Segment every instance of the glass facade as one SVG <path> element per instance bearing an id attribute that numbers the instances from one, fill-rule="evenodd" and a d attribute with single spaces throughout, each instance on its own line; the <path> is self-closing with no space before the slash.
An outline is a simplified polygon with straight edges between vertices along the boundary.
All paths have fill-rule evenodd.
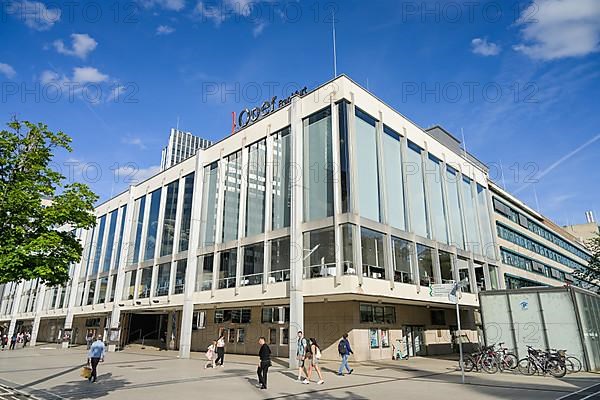
<path id="1" fill-rule="evenodd" d="M 238 228 L 241 186 L 242 175 L 241 154 L 241 150 L 226 158 L 226 164 L 224 188 L 223 226 L 222 227 L 222 238 L 223 242 L 234 240 L 238 238 Z"/>
<path id="2" fill-rule="evenodd" d="M 457 171 L 450 167 L 446 167 L 445 176 L 447 192 L 447 208 L 449 217 L 451 238 L 450 244 L 457 246 L 458 248 L 465 249 L 463 225 L 462 222 L 462 209 L 458 190 L 459 178 Z"/>
<path id="3" fill-rule="evenodd" d="M 378 160 L 377 153 L 377 133 L 376 129 L 377 121 L 367 114 L 356 108 L 355 125 L 356 141 L 357 183 L 358 187 L 357 190 L 360 214 L 362 216 L 378 222 L 380 221 L 379 184 Z"/>
<path id="4" fill-rule="evenodd" d="M 387 212 L 388 216 L 388 222 L 391 226 L 406 231 L 405 218 L 404 195 L 403 191 L 404 185 L 402 171 L 401 140 L 400 135 L 387 126 L 384 126 L 383 145 L 384 162 L 385 166 L 384 170 L 385 184 L 388 208 Z"/>
<path id="5" fill-rule="evenodd" d="M 464 207 L 464 213 L 466 232 L 466 238 L 467 250 L 470 250 L 477 254 L 482 254 L 479 237 L 477 215 L 471 187 L 471 180 L 467 177 L 463 177 L 459 184 L 462 196 Z"/>
<path id="6" fill-rule="evenodd" d="M 156 286 L 154 296 L 165 296 L 169 294 L 170 281 L 170 277 L 171 263 L 163 263 L 158 266 L 157 273 Z"/>
<path id="7" fill-rule="evenodd" d="M 427 218 L 426 212 L 425 195 L 421 154 L 421 149 L 413 143 L 409 141 L 408 146 L 406 167 L 407 191 L 410 197 L 410 221 L 413 232 L 423 237 L 428 237 Z"/>
<path id="8" fill-rule="evenodd" d="M 133 226 L 132 232 L 135 232 L 133 249 L 133 253 L 131 259 L 131 263 L 136 263 L 139 261 L 140 255 L 141 244 L 143 228 L 143 223 L 145 210 L 146 196 L 136 200 L 134 204 L 134 212 L 135 218 Z"/>
<path id="9" fill-rule="evenodd" d="M 394 267 L 394 281 L 404 283 L 413 283 L 412 263 L 411 252 L 413 252 L 413 244 L 400 238 L 392 237 L 392 248 Z"/>
<path id="10" fill-rule="evenodd" d="M 118 268 L 120 261 L 122 245 L 125 240 L 123 236 L 124 233 L 125 223 L 127 212 L 127 205 L 121 207 L 121 216 L 119 226 L 119 233 L 116 252 L 114 265 L 113 266 L 114 269 Z"/>
<path id="11" fill-rule="evenodd" d="M 433 250 L 426 246 L 417 243 L 417 255 L 419 275 L 420 285 L 423 286 L 428 286 L 434 283 L 433 262 Z"/>
<path id="12" fill-rule="evenodd" d="M 361 228 L 361 240 L 362 262 L 362 270 L 363 276 L 378 279 L 386 279 L 384 249 L 384 235 L 378 232 L 370 230 L 365 228 Z"/>
<path id="13" fill-rule="evenodd" d="M 188 250 L 189 246 L 189 239 L 190 231 L 193 202 L 194 180 L 196 174 L 192 173 L 184 176 L 184 195 L 182 207 L 182 212 L 178 251 L 180 252 Z"/>
<path id="14" fill-rule="evenodd" d="M 426 160 L 426 177 L 429 203 L 429 207 L 431 219 L 432 235 L 433 239 L 443 243 L 449 243 L 446 220 L 446 209 L 443 197 L 443 181 L 441 161 L 430 154 L 429 154 Z"/>
<path id="15" fill-rule="evenodd" d="M 173 253 L 175 229 L 176 216 L 179 184 L 179 180 L 176 180 L 167 185 L 166 190 L 166 199 L 164 211 L 164 220 L 162 228 L 162 233 L 160 255 L 161 256 L 169 255 Z"/>
<path id="16" fill-rule="evenodd" d="M 107 239 L 102 269 L 102 272 L 108 272 L 110 269 L 110 264 L 112 256 L 116 229 L 117 225 L 118 209 L 110 213 L 109 216 L 110 221 L 109 224 L 108 238 Z"/>
<path id="17" fill-rule="evenodd" d="M 274 230 L 290 226 L 291 210 L 291 181 L 293 172 L 291 161 L 291 137 L 289 128 L 286 128 L 273 135 L 273 168 L 272 197 L 272 229 Z"/>
<path id="18" fill-rule="evenodd" d="M 175 280 L 174 285 L 173 294 L 180 294 L 184 293 L 186 273 L 187 267 L 187 259 L 185 259 L 176 261 L 176 267 Z M 198 269 L 201 269 L 202 265 L 198 265 Z"/>
<path id="19" fill-rule="evenodd" d="M 304 161 L 303 166 L 304 188 L 304 221 L 310 221 L 325 218 L 333 215 L 333 162 L 332 147 L 331 114 L 330 108 L 326 108 L 304 120 Z"/>
<path id="20" fill-rule="evenodd" d="M 158 228 L 158 222 L 160 209 L 160 205 L 161 195 L 162 189 L 159 188 L 150 194 L 150 208 L 149 213 L 148 226 L 146 238 L 146 243 L 144 255 L 144 260 L 149 260 L 153 259 L 155 255 L 156 243 Z"/>
<path id="21" fill-rule="evenodd" d="M 264 232 L 265 214 L 266 186 L 266 138 L 249 146 L 249 158 L 247 176 L 247 191 L 246 214 L 246 236 L 251 236 Z"/>
<path id="22" fill-rule="evenodd" d="M 335 236 L 333 227 L 317 230 L 304 233 L 304 278 L 314 278 L 331 276 L 335 276 Z"/>
<path id="23" fill-rule="evenodd" d="M 451 254 L 443 251 L 439 251 L 439 260 L 442 283 L 451 283 L 455 281 L 453 271 L 452 258 Z"/>
<path id="24" fill-rule="evenodd" d="M 285 281 L 289 281 L 290 277 L 290 238 L 288 237 L 279 238 L 271 241 L 270 270 L 270 274 L 269 283 L 272 283 Z"/>
<path id="25" fill-rule="evenodd" d="M 220 253 L 220 265 L 218 279 L 218 287 L 219 289 L 235 287 L 236 275 L 237 251 L 236 249 L 230 249 L 232 250 L 227 250 Z"/>
<path id="26" fill-rule="evenodd" d="M 262 242 L 254 245 L 246 246 L 242 249 L 244 254 L 242 275 L 240 285 L 244 286 L 261 284 L 263 279 L 264 261 L 264 246 Z"/>
<path id="27" fill-rule="evenodd" d="M 215 244 L 216 225 L 218 201 L 219 180 L 218 163 L 214 162 L 204 168 L 204 177 L 202 202 L 201 237 L 201 241 L 200 246 L 202 247 Z"/>
<path id="28" fill-rule="evenodd" d="M 97 274 L 99 269 L 101 258 L 101 254 L 104 236 L 104 232 L 106 223 L 106 214 L 99 219 L 97 234 L 95 241 L 95 249 L 93 267 L 91 274 L 93 277 Z"/>
<path id="29" fill-rule="evenodd" d="M 152 273 L 153 267 L 148 267 L 140 270 L 141 274 L 139 285 L 138 287 L 137 298 L 147 298 L 150 296 L 151 290 L 152 277 Z"/>

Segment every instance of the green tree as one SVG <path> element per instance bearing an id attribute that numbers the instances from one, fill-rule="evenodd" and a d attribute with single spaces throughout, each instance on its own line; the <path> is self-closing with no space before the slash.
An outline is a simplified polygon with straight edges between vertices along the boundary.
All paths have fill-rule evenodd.
<path id="1" fill-rule="evenodd" d="M 14 120 L 7 124 L 8 130 L 0 131 L 0 283 L 33 279 L 38 278 L 43 282 L 50 285 L 64 284 L 69 280 L 69 264 L 80 261 L 83 248 L 74 235 L 74 229 L 92 227 L 95 223 L 95 218 L 92 212 L 97 196 L 83 183 L 67 183 L 65 177 L 59 172 L 51 168 L 51 164 L 57 150 L 73 151 L 70 146 L 71 138 L 61 131 L 54 133 L 45 124 Z"/>
<path id="2" fill-rule="evenodd" d="M 599 233 L 587 242 L 588 246 L 592 252 L 592 256 L 590 260 L 586 269 L 578 272 L 574 274 L 577 278 L 589 284 L 589 289 L 600 293 L 600 233 Z"/>

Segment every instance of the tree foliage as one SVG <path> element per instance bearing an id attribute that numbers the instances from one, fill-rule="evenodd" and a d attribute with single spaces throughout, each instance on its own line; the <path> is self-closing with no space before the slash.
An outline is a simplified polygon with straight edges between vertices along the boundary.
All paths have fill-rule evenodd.
<path id="1" fill-rule="evenodd" d="M 95 218 L 92 212 L 97 197 L 84 183 L 67 183 L 64 176 L 50 166 L 57 150 L 73 151 L 70 146 L 71 138 L 63 132 L 53 132 L 43 123 L 34 124 L 28 121 L 19 121 L 15 119 L 7 124 L 8 129 L 0 131 L 0 283 L 33 279 L 38 278 L 43 282 L 50 285 L 64 284 L 69 278 L 69 268 L 71 264 L 80 261 L 83 248 L 74 235 L 74 230 L 78 228 L 91 228 L 95 223 Z"/>
<path id="2" fill-rule="evenodd" d="M 574 274 L 577 278 L 590 284 L 590 289 L 595 289 L 595 291 L 600 291 L 600 233 L 599 233 L 587 242 L 588 246 L 592 252 L 592 256 L 590 260 L 586 269 L 578 272 Z"/>

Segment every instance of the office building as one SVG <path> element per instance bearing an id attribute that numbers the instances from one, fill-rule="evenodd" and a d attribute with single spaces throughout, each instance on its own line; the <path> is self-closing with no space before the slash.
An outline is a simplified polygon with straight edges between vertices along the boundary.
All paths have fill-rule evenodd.
<path id="1" fill-rule="evenodd" d="M 594 215 L 592 211 L 588 211 L 585 213 L 586 219 L 586 223 L 582 224 L 567 225 L 563 228 L 572 235 L 576 237 L 581 242 L 587 245 L 588 241 L 596 237 L 600 234 L 600 225 L 596 221 Z"/>
<path id="2" fill-rule="evenodd" d="M 196 154 L 199 149 L 205 149 L 211 146 L 212 142 L 203 138 L 196 136 L 191 133 L 172 128 L 169 137 L 168 145 L 162 149 L 160 171 L 163 171 L 180 162 Z"/>
<path id="3" fill-rule="evenodd" d="M 0 321 L 9 331 L 32 328 L 36 341 L 66 336 L 71 343 L 83 343 L 87 329 L 103 332 L 112 349 L 144 339 L 179 351 L 181 357 L 189 357 L 191 351 L 202 351 L 223 331 L 229 353 L 255 354 L 258 336 L 265 336 L 275 356 L 295 358 L 296 333 L 299 329 L 319 339 L 325 359 L 337 359 L 337 341 L 347 331 L 357 360 L 391 359 L 394 346 L 410 356 L 451 353 L 457 350 L 457 319 L 454 305 L 447 296 L 435 296 L 430 285 L 464 280 L 467 284 L 459 299 L 464 341 L 478 342 L 480 329 L 478 292 L 511 286 L 514 278 L 554 286 L 568 284 L 573 268 L 584 268 L 588 253 L 577 241 L 489 181 L 487 166 L 460 148 L 460 143 L 441 127 L 422 129 L 344 75 L 315 89 L 242 114 L 249 118 L 237 132 L 99 205 L 95 210 L 98 220 L 95 229 L 77 233 L 85 247 L 81 262 L 72 266 L 72 279 L 64 288 L 49 288 L 31 281 L 3 286 Z M 535 273 L 503 255 L 507 251 L 542 262 L 545 273 Z M 535 242 L 530 251 L 523 237 Z"/>

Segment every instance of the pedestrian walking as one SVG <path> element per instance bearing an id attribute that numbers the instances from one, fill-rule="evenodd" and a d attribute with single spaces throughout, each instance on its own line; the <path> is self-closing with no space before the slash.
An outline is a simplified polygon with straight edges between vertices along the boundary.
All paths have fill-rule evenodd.
<path id="1" fill-rule="evenodd" d="M 11 338 L 11 343 L 9 349 L 10 350 L 14 350 L 17 342 L 17 339 L 18 337 L 16 333 L 13 333 L 13 336 Z"/>
<path id="2" fill-rule="evenodd" d="M 350 344 L 348 340 L 348 334 L 344 333 L 342 338 L 338 344 L 338 352 L 342 358 L 341 363 L 338 370 L 338 375 L 343 377 L 343 369 L 345 368 L 350 375 L 353 371 L 348 364 L 348 358 L 353 352 L 351 348 Z"/>
<path id="3" fill-rule="evenodd" d="M 88 365 L 91 365 L 92 371 L 90 376 L 88 380 L 91 382 L 96 382 L 97 378 L 97 367 L 99 362 L 103 362 L 106 349 L 104 344 L 102 340 L 102 336 L 98 334 L 97 340 L 91 344 L 90 349 L 88 353 Z"/>
<path id="4" fill-rule="evenodd" d="M 305 364 L 306 356 L 308 345 L 306 339 L 305 339 L 302 331 L 298 331 L 297 335 L 298 339 L 297 344 L 297 352 L 296 356 L 298 363 L 298 381 L 307 384 L 310 382 L 306 378 L 308 376 L 305 369 Z M 305 377 L 304 380 L 302 376 L 303 372 Z"/>
<path id="5" fill-rule="evenodd" d="M 90 350 L 92 343 L 94 340 L 93 332 L 92 330 L 88 330 L 86 333 L 85 342 L 86 340 L 86 347 L 88 351 Z"/>
<path id="6" fill-rule="evenodd" d="M 319 366 L 319 361 L 321 357 L 321 351 L 319 346 L 315 338 L 309 338 L 310 354 L 310 362 L 308 372 L 307 380 L 310 382 L 313 370 L 316 370 L 319 380 L 316 384 L 323 384 L 324 382 L 321 370 Z"/>
<path id="7" fill-rule="evenodd" d="M 2 351 L 4 351 L 6 346 L 8 345 L 8 336 L 5 334 L 4 334 L 1 339 L 1 340 Z"/>
<path id="8" fill-rule="evenodd" d="M 219 337 L 216 342 L 217 358 L 215 362 L 215 365 L 219 365 L 224 368 L 225 343 L 224 334 L 223 332 Z"/>
<path id="9" fill-rule="evenodd" d="M 24 348 L 31 339 L 31 335 L 30 332 L 25 332 L 23 336 L 23 346 Z"/>
<path id="10" fill-rule="evenodd" d="M 210 365 L 213 369 L 216 367 L 215 362 L 217 356 L 216 349 L 217 345 L 217 341 L 213 341 L 207 348 L 206 357 L 208 361 L 205 365 L 205 370 Z"/>
<path id="11" fill-rule="evenodd" d="M 260 346 L 259 355 L 259 361 L 257 371 L 258 380 L 260 389 L 267 390 L 267 378 L 268 370 L 271 365 L 271 351 L 269 347 L 266 343 L 266 339 L 264 337 L 260 337 L 258 342 Z"/>

